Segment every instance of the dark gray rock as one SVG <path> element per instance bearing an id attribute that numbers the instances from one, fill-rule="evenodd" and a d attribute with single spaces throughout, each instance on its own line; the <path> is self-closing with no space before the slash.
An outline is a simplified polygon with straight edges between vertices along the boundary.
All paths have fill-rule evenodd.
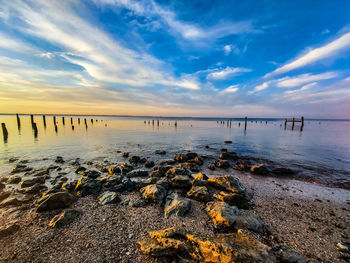
<path id="1" fill-rule="evenodd" d="M 191 202 L 190 199 L 181 197 L 177 194 L 171 194 L 173 195 L 168 195 L 166 198 L 164 209 L 164 217 L 167 218 L 172 217 L 170 216 L 174 215 L 182 217 L 188 212 L 191 206 Z"/>

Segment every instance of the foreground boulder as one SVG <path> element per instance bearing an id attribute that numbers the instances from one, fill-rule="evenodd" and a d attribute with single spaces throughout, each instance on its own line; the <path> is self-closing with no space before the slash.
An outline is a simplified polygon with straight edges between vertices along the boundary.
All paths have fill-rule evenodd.
<path id="1" fill-rule="evenodd" d="M 166 195 L 166 190 L 165 188 L 161 186 L 156 184 L 152 184 L 142 188 L 140 190 L 141 193 L 143 198 L 149 201 L 155 202 L 157 203 L 161 203 L 163 202 Z"/>
<path id="2" fill-rule="evenodd" d="M 197 153 L 193 153 L 189 152 L 190 153 L 180 154 L 175 154 L 174 156 L 174 160 L 180 163 L 190 161 L 188 160 L 192 160 L 194 159 L 198 156 Z"/>
<path id="3" fill-rule="evenodd" d="M 65 226 L 71 223 L 83 213 L 79 210 L 75 209 L 69 209 L 54 217 L 53 217 L 49 224 L 50 227 L 57 228 Z"/>
<path id="4" fill-rule="evenodd" d="M 48 211 L 51 210 L 64 208 L 68 207 L 76 200 L 75 196 L 67 192 L 59 192 L 51 194 L 50 194 L 43 197 L 39 202 L 40 202 L 36 210 L 38 212 Z"/>
<path id="5" fill-rule="evenodd" d="M 231 176 L 224 176 L 220 177 L 208 178 L 209 185 L 213 186 L 213 187 L 221 190 L 225 190 L 234 193 L 245 193 L 246 191 L 246 187 L 240 182 L 238 178 Z"/>
<path id="6" fill-rule="evenodd" d="M 240 229 L 240 228 L 247 229 L 260 233 L 264 232 L 264 225 L 261 219 L 257 216 L 251 211 L 248 211 L 243 214 L 241 212 L 237 207 L 231 206 L 224 202 L 208 202 L 207 205 L 206 210 L 208 214 L 212 220 L 215 228 L 220 229 L 235 227 L 235 228 Z"/>
<path id="7" fill-rule="evenodd" d="M 126 176 L 130 178 L 133 177 L 147 177 L 148 175 L 148 171 L 144 170 L 142 170 L 136 169 L 138 170 L 133 170 L 129 172 L 128 172 Z"/>
<path id="8" fill-rule="evenodd" d="M 249 207 L 249 203 L 247 199 L 243 194 L 235 193 L 227 193 L 222 191 L 218 194 L 214 194 L 214 199 L 218 200 L 219 201 L 223 201 L 232 206 L 236 206 L 241 209 L 248 209 Z"/>
<path id="9" fill-rule="evenodd" d="M 21 188 L 31 187 L 32 186 L 36 184 L 44 184 L 45 182 L 45 180 L 46 178 L 42 176 L 40 177 L 29 178 L 23 179 L 23 181 L 21 183 Z"/>
<path id="10" fill-rule="evenodd" d="M 214 263 L 231 262 L 260 262 L 269 263 L 276 262 L 276 259 L 273 254 L 271 248 L 250 236 L 243 234 L 241 230 L 236 233 L 224 234 L 220 234 L 210 238 L 197 237 L 197 236 L 187 233 L 184 229 L 172 228 L 162 230 L 149 232 L 149 237 L 143 240 L 138 242 L 141 251 L 145 254 L 156 257 L 165 256 L 181 256 L 182 259 L 186 258 L 188 262 L 210 262 Z"/>
<path id="11" fill-rule="evenodd" d="M 167 196 L 165 203 L 164 212 L 164 217 L 167 218 L 168 218 L 174 214 L 177 216 L 179 216 L 183 217 L 187 211 L 189 211 L 191 205 L 191 201 L 189 199 L 180 197 L 178 194 L 174 194 Z"/>
<path id="12" fill-rule="evenodd" d="M 188 197 L 195 200 L 203 202 L 207 202 L 211 200 L 211 196 L 208 191 L 207 187 L 203 186 L 193 186 L 187 193 L 187 197 Z"/>
<path id="13" fill-rule="evenodd" d="M 33 168 L 29 167 L 28 167 L 25 165 L 19 164 L 14 166 L 12 172 L 11 170 L 11 174 L 14 174 L 23 172 L 27 172 L 33 170 Z"/>
<path id="14" fill-rule="evenodd" d="M 100 204 L 103 205 L 113 203 L 115 203 L 120 200 L 119 199 L 116 193 L 114 192 L 107 191 L 103 193 L 98 197 L 98 199 Z"/>
<path id="15" fill-rule="evenodd" d="M 77 183 L 75 189 L 77 191 L 77 195 L 83 196 L 90 195 L 90 194 L 97 195 L 100 191 L 102 186 L 102 182 L 100 180 L 89 178 L 80 178 Z"/>
<path id="16" fill-rule="evenodd" d="M 216 160 L 215 162 L 215 166 L 218 168 L 226 169 L 230 167 L 229 162 L 226 160 Z"/>

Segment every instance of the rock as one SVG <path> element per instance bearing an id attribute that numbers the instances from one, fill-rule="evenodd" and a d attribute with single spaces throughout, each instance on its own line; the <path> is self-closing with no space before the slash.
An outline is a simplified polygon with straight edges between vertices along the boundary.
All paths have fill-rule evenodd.
<path id="1" fill-rule="evenodd" d="M 219 201 L 223 201 L 232 206 L 236 206 L 241 209 L 248 209 L 249 207 L 249 203 L 245 196 L 243 194 L 235 193 L 231 193 L 221 192 L 218 194 L 214 194 L 213 198 Z"/>
<path id="2" fill-rule="evenodd" d="M 148 175 L 148 171 L 144 170 L 133 170 L 129 172 L 125 175 L 130 178 L 135 177 L 147 177 Z"/>
<path id="3" fill-rule="evenodd" d="M 17 207 L 22 205 L 26 202 L 25 201 L 17 199 L 16 197 L 7 197 L 9 198 L 4 198 L 2 202 L 0 203 L 0 207 Z M 7 195 L 7 194 L 8 193 L 4 194 Z"/>
<path id="4" fill-rule="evenodd" d="M 264 224 L 260 217 L 259 217 L 256 215 L 251 211 L 245 211 L 245 213 L 244 214 L 240 214 L 238 215 L 234 218 L 236 222 L 235 225 L 236 228 L 248 229 L 255 232 L 259 233 L 263 233 L 264 231 Z"/>
<path id="5" fill-rule="evenodd" d="M 121 173 L 121 169 L 119 167 L 115 166 L 116 167 L 109 167 L 107 170 L 110 175 L 119 174 Z"/>
<path id="6" fill-rule="evenodd" d="M 305 263 L 307 262 L 302 254 L 298 252 L 287 246 L 283 246 L 278 252 L 278 256 L 279 262 L 290 263 Z"/>
<path id="7" fill-rule="evenodd" d="M 149 232 L 149 237 L 143 240 L 138 242 L 141 251 L 145 254 L 156 257 L 167 256 L 177 256 L 179 259 L 174 261 L 189 262 L 210 262 L 214 263 L 233 262 L 261 262 L 268 263 L 277 262 L 272 252 L 271 248 L 262 243 L 250 236 L 243 234 L 240 230 L 236 233 L 224 234 L 220 234 L 210 238 L 198 237 L 188 233 L 186 233 L 184 229 L 171 228 Z M 189 260 L 181 261 L 182 256 L 187 256 Z"/>
<path id="8" fill-rule="evenodd" d="M 24 172 L 30 171 L 34 168 L 28 167 L 26 165 L 18 164 L 14 166 L 12 172 L 11 170 L 11 174 L 14 174 Z"/>
<path id="9" fill-rule="evenodd" d="M 277 167 L 279 168 L 275 168 L 273 171 L 274 174 L 282 176 L 287 175 L 285 176 L 290 176 L 295 174 L 295 170 L 294 172 L 293 170 L 289 168 Z"/>
<path id="10" fill-rule="evenodd" d="M 210 148 L 209 145 L 206 145 L 205 148 L 208 149 Z"/>
<path id="11" fill-rule="evenodd" d="M 198 156 L 197 153 L 193 153 L 189 152 L 190 153 L 180 154 L 175 154 L 174 159 L 175 160 L 180 163 L 182 162 L 186 162 L 190 160 L 192 160 Z"/>
<path id="12" fill-rule="evenodd" d="M 2 191 L 1 193 L 0 191 L 0 202 L 4 200 L 9 197 L 11 193 L 10 192 L 6 192 Z"/>
<path id="13" fill-rule="evenodd" d="M 85 164 L 88 165 L 93 165 L 93 162 L 91 161 L 85 161 Z"/>
<path id="14" fill-rule="evenodd" d="M 177 188 L 184 188 L 186 189 L 191 187 L 192 183 L 192 179 L 185 175 L 176 175 L 170 179 L 171 185 L 172 187 Z"/>
<path id="15" fill-rule="evenodd" d="M 129 156 L 129 152 L 123 152 L 119 155 L 125 158 L 127 158 Z"/>
<path id="16" fill-rule="evenodd" d="M 114 177 L 110 177 L 106 178 L 106 179 L 104 183 L 104 187 L 107 188 L 115 187 L 117 185 L 122 183 L 122 180 L 125 178 L 122 176 L 112 176 Z"/>
<path id="17" fill-rule="evenodd" d="M 119 198 L 115 192 L 105 191 L 107 192 L 102 193 L 98 198 L 100 204 L 103 205 L 109 204 L 111 203 L 115 203 L 120 200 L 119 199 Z"/>
<path id="18" fill-rule="evenodd" d="M 190 254 L 192 258 L 196 262 L 210 262 L 214 263 L 231 262 L 255 262 L 270 263 L 277 262 L 272 252 L 271 248 L 250 236 L 243 234 L 241 230 L 236 233 L 219 234 L 211 238 L 203 238 L 190 235 L 186 235 L 187 239 L 193 248 L 193 253 Z"/>
<path id="19" fill-rule="evenodd" d="M 184 168 L 175 167 L 177 168 L 173 168 L 169 169 L 166 173 L 166 176 L 170 178 L 175 176 L 178 175 L 182 175 L 191 176 L 191 172 L 187 170 L 187 169 L 183 167 Z"/>
<path id="20" fill-rule="evenodd" d="M 164 217 L 167 218 L 174 214 L 177 216 L 179 216 L 183 217 L 187 211 L 189 211 L 191 205 L 191 201 L 189 199 L 180 197 L 178 194 L 171 194 L 173 195 L 168 195 L 166 198 L 164 210 Z"/>
<path id="21" fill-rule="evenodd" d="M 80 158 L 76 158 L 72 163 L 71 161 L 71 165 L 75 166 L 79 166 L 80 164 Z"/>
<path id="22" fill-rule="evenodd" d="M 70 206 L 76 199 L 73 195 L 67 192 L 58 192 L 53 194 L 45 195 L 39 202 L 39 204 L 36 210 L 38 212 L 48 211 L 51 210 L 65 208 Z"/>
<path id="23" fill-rule="evenodd" d="M 228 151 L 227 148 L 220 148 L 220 151 L 223 152 L 227 152 Z"/>
<path id="24" fill-rule="evenodd" d="M 19 190 L 19 192 L 26 194 L 35 194 L 33 195 L 39 194 L 43 192 L 48 190 L 48 187 L 42 184 L 38 183 L 36 183 L 36 184 L 30 187 Z"/>
<path id="25" fill-rule="evenodd" d="M 151 174 L 149 175 L 152 177 L 162 177 L 166 175 L 164 174 L 168 173 L 166 172 L 172 168 L 172 166 L 171 165 L 167 165 L 165 166 L 157 166 L 153 167 L 153 170 Z"/>
<path id="26" fill-rule="evenodd" d="M 10 158 L 9 161 L 9 163 L 12 163 L 18 160 L 18 158 Z"/>
<path id="27" fill-rule="evenodd" d="M 145 158 L 141 158 L 139 161 L 139 163 L 143 164 L 147 162 L 147 159 Z"/>
<path id="28" fill-rule="evenodd" d="M 225 144 L 232 144 L 232 141 L 228 140 L 224 141 Z"/>
<path id="29" fill-rule="evenodd" d="M 233 227 L 236 222 L 236 216 L 240 214 L 240 213 L 237 207 L 232 207 L 227 204 L 224 202 L 208 202 L 206 205 L 206 210 L 208 214 L 212 220 L 215 228 L 232 227 Z"/>
<path id="30" fill-rule="evenodd" d="M 17 224 L 12 224 L 9 226 L 5 226 L 0 228 L 0 240 L 4 238 L 13 234 L 19 230 L 20 226 Z"/>
<path id="31" fill-rule="evenodd" d="M 5 188 L 5 184 L 1 183 L 0 184 L 0 190 L 3 190 Z"/>
<path id="32" fill-rule="evenodd" d="M 176 161 L 171 159 L 167 159 L 162 161 L 161 160 L 160 165 L 172 165 L 176 163 Z"/>
<path id="33" fill-rule="evenodd" d="M 165 188 L 161 186 L 156 184 L 151 184 L 153 185 L 149 185 L 140 189 L 140 191 L 144 199 L 158 203 L 162 203 L 166 195 L 166 190 Z"/>
<path id="34" fill-rule="evenodd" d="M 226 169 L 230 167 L 229 162 L 226 160 L 216 160 L 215 162 L 215 166 L 219 168 Z"/>
<path id="35" fill-rule="evenodd" d="M 71 223 L 82 214 L 82 211 L 75 209 L 68 209 L 66 210 L 60 214 L 59 214 L 52 218 L 50 222 L 49 221 L 49 226 L 55 228 L 63 227 Z"/>
<path id="36" fill-rule="evenodd" d="M 208 184 L 208 180 L 207 182 L 208 177 L 205 174 L 199 173 L 196 175 L 195 176 L 192 182 L 193 187 L 194 186 L 207 186 Z"/>
<path id="37" fill-rule="evenodd" d="M 170 184 L 169 179 L 167 177 L 163 177 L 159 179 L 158 179 L 156 183 L 159 185 L 163 186 L 165 189 L 168 189 Z"/>
<path id="38" fill-rule="evenodd" d="M 46 179 L 46 177 L 37 177 L 33 178 L 27 178 L 23 180 L 20 184 L 21 184 L 21 188 L 24 188 L 32 186 L 36 184 L 44 184 Z"/>
<path id="39" fill-rule="evenodd" d="M 122 201 L 121 200 L 120 205 L 124 205 L 125 207 L 127 205 L 131 207 L 144 207 L 148 204 L 143 200 L 137 199 L 127 199 Z"/>
<path id="40" fill-rule="evenodd" d="M 75 170 L 75 173 L 83 175 L 85 175 L 85 171 L 88 169 L 84 168 L 86 167 L 80 166 Z"/>
<path id="41" fill-rule="evenodd" d="M 166 151 L 162 150 L 157 150 L 156 149 L 155 154 L 163 155 L 166 154 Z"/>
<path id="42" fill-rule="evenodd" d="M 203 160 L 199 157 L 198 156 L 194 158 L 194 163 L 195 163 L 200 166 L 203 165 Z"/>
<path id="43" fill-rule="evenodd" d="M 146 161 L 144 165 L 145 165 L 146 168 L 150 168 L 154 167 L 155 163 L 154 165 L 154 161 Z"/>
<path id="44" fill-rule="evenodd" d="M 58 156 L 57 155 L 55 162 L 56 163 L 61 163 L 61 164 L 65 162 L 63 158 L 64 157 Z"/>
<path id="45" fill-rule="evenodd" d="M 74 191 L 74 190 L 76 186 L 79 181 L 80 180 L 76 180 L 66 183 L 61 184 L 60 188 L 62 188 L 60 189 L 64 191 L 68 191 L 70 192 Z M 58 186 L 60 184 L 59 182 Z"/>
<path id="46" fill-rule="evenodd" d="M 32 176 L 36 177 L 40 177 L 46 175 L 48 175 L 50 171 L 46 169 L 47 170 L 36 171 L 32 173 Z"/>
<path id="47" fill-rule="evenodd" d="M 134 184 L 136 189 L 140 189 L 148 185 L 157 183 L 157 181 L 158 181 L 156 177 L 151 177 L 149 178 L 133 178 L 132 181 Z"/>
<path id="48" fill-rule="evenodd" d="M 102 182 L 100 180 L 89 178 L 83 178 L 83 177 L 79 179 L 74 190 L 77 191 L 77 195 L 83 196 L 90 195 L 90 194 L 97 195 L 100 191 L 102 186 Z"/>
<path id="49" fill-rule="evenodd" d="M 210 185 L 215 188 L 222 190 L 225 190 L 234 193 L 245 193 L 246 191 L 246 187 L 240 182 L 238 178 L 231 176 L 222 176 L 220 177 L 209 178 L 208 180 L 209 184 Z"/>
<path id="50" fill-rule="evenodd" d="M 336 249 L 343 252 L 348 252 L 349 250 L 349 248 L 341 243 L 337 243 Z"/>
<path id="51" fill-rule="evenodd" d="M 238 157 L 236 153 L 234 152 L 224 152 L 220 154 L 220 159 L 225 160 L 233 160 L 238 159 Z"/>
<path id="52" fill-rule="evenodd" d="M 190 198 L 195 200 L 203 202 L 207 202 L 211 200 L 211 196 L 208 191 L 207 187 L 203 186 L 192 186 L 192 188 L 188 191 L 186 195 Z"/>
<path id="53" fill-rule="evenodd" d="M 126 174 L 133 170 L 134 168 L 134 167 L 126 163 L 123 163 L 120 165 L 122 169 L 122 173 L 125 174 Z"/>
<path id="54" fill-rule="evenodd" d="M 252 166 L 250 170 L 251 172 L 252 173 L 262 175 L 266 175 L 270 172 L 269 171 L 264 164 L 259 164 Z"/>
<path id="55" fill-rule="evenodd" d="M 181 169 L 188 169 L 192 172 L 199 172 L 199 168 L 197 164 L 192 162 L 186 162 L 179 164 L 177 167 Z"/>
<path id="56" fill-rule="evenodd" d="M 128 159 L 130 163 L 136 164 L 140 161 L 140 157 L 138 156 L 130 156 L 132 157 L 128 157 L 130 158 Z"/>
<path id="57" fill-rule="evenodd" d="M 101 175 L 100 172 L 99 172 L 95 170 L 91 170 L 86 173 L 86 174 L 88 178 L 96 179 L 97 178 Z"/>
<path id="58" fill-rule="evenodd" d="M 251 165 L 250 167 L 250 163 L 249 161 L 245 161 L 243 162 L 236 162 L 236 163 L 233 167 L 233 169 L 240 171 L 250 171 Z"/>

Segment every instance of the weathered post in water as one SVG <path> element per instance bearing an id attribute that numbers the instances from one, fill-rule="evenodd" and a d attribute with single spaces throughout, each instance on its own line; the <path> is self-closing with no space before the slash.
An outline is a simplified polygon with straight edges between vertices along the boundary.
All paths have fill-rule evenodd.
<path id="1" fill-rule="evenodd" d="M 285 119 L 284 126 L 285 131 L 286 129 L 287 123 L 287 119 Z"/>
<path id="2" fill-rule="evenodd" d="M 43 124 L 46 129 L 46 118 L 44 114 L 43 116 Z"/>
<path id="3" fill-rule="evenodd" d="M 37 138 L 38 134 L 38 131 L 36 123 L 34 121 L 33 126 L 34 134 L 34 138 Z"/>
<path id="4" fill-rule="evenodd" d="M 84 122 L 87 127 L 87 122 L 85 117 L 84 119 Z"/>
<path id="5" fill-rule="evenodd" d="M 53 120 L 55 127 L 56 125 L 56 118 L 57 117 L 53 116 Z"/>
<path id="6" fill-rule="evenodd" d="M 5 143 L 7 143 L 8 135 L 8 133 L 5 123 L 2 123 L 1 126 L 2 126 L 3 138 Z"/>
<path id="7" fill-rule="evenodd" d="M 33 127 L 34 119 L 33 115 L 30 115 L 31 119 L 31 123 Z"/>
<path id="8" fill-rule="evenodd" d="M 58 128 L 56 124 L 55 125 L 55 131 L 57 135 L 58 129 Z"/>
<path id="9" fill-rule="evenodd" d="M 91 119 L 91 124 L 93 124 L 93 119 Z"/>
<path id="10" fill-rule="evenodd" d="M 72 125 L 72 129 L 74 132 L 74 125 Z"/>
<path id="11" fill-rule="evenodd" d="M 20 119 L 18 114 L 16 114 L 17 120 L 18 131 L 19 129 L 20 131 L 21 126 Z"/>
<path id="12" fill-rule="evenodd" d="M 295 122 L 295 118 L 293 116 L 292 123 L 292 130 L 294 130 Z"/>
<path id="13" fill-rule="evenodd" d="M 157 126 L 159 126 L 159 120 L 157 120 Z"/>
<path id="14" fill-rule="evenodd" d="M 64 126 L 65 124 L 65 117 L 62 117 L 62 122 Z"/>
<path id="15" fill-rule="evenodd" d="M 71 119 L 71 125 L 73 125 L 73 118 L 71 116 L 70 121 Z"/>
<path id="16" fill-rule="evenodd" d="M 247 128 L 247 117 L 245 117 L 245 131 Z"/>
<path id="17" fill-rule="evenodd" d="M 301 120 L 301 126 L 300 131 L 303 131 L 304 123 L 304 118 L 302 115 Z"/>

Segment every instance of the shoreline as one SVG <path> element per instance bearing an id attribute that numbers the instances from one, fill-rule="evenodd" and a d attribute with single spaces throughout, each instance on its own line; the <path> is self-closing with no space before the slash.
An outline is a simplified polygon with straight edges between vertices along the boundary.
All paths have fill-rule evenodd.
<path id="1" fill-rule="evenodd" d="M 145 207 L 133 207 L 122 205 L 123 201 L 130 199 L 143 200 L 142 195 L 138 189 L 117 191 L 118 201 L 114 203 L 101 205 L 97 197 L 108 189 L 105 184 L 100 192 L 81 197 L 68 207 L 82 211 L 82 215 L 66 226 L 57 229 L 47 226 L 54 216 L 67 209 L 54 210 L 43 213 L 36 212 L 40 196 L 34 194 L 32 199 L 11 208 L 1 214 L 0 225 L 15 225 L 19 228 L 0 239 L 0 244 L 5 249 L 0 258 L 0 262 L 39 262 L 49 257 L 51 262 L 71 261 L 100 262 L 154 262 L 154 258 L 141 253 L 137 242 L 147 237 L 147 232 L 172 227 L 183 227 L 192 234 L 210 238 L 221 232 L 234 233 L 234 229 L 217 230 L 206 211 L 206 202 L 191 199 L 191 207 L 184 216 L 172 216 L 168 219 L 163 216 L 164 203 L 146 202 Z M 271 247 L 272 255 L 278 260 L 283 255 L 279 251 L 286 247 L 293 249 L 288 255 L 308 257 L 309 262 L 346 262 L 350 254 L 337 250 L 338 243 L 344 244 L 350 237 L 349 221 L 349 190 L 323 186 L 286 178 L 270 177 L 255 174 L 228 171 L 216 167 L 214 171 L 209 171 L 206 166 L 197 164 L 199 172 L 190 172 L 193 162 L 183 162 L 176 158 L 163 164 L 155 163 L 161 167 L 169 166 L 175 171 L 174 176 L 185 171 L 190 179 L 202 171 L 210 177 L 233 175 L 247 188 L 246 196 L 251 198 L 249 211 L 263 220 L 265 227 L 264 232 L 258 233 L 245 228 L 246 234 Z M 67 184 L 73 178 L 89 178 L 89 174 L 77 174 L 73 171 L 80 167 L 87 167 L 86 171 L 99 171 L 96 180 L 108 180 L 116 175 L 110 169 L 118 169 L 115 162 L 87 162 L 74 165 L 74 160 L 66 160 L 57 157 L 51 166 L 56 165 L 48 174 L 42 174 L 48 179 Z M 134 185 L 140 180 L 147 185 L 145 181 L 151 178 L 154 168 L 145 168 L 145 163 L 129 153 L 124 161 L 130 160 L 125 167 L 118 165 L 122 170 L 128 168 L 141 178 L 128 177 L 135 180 Z M 168 195 L 175 191 L 185 198 L 190 186 L 171 186 Z M 210 194 L 219 193 L 212 185 L 207 185 L 206 178 L 202 183 L 207 186 Z M 29 255 L 24 253 L 24 249 L 29 249 L 34 252 Z M 140 169 L 148 171 L 146 176 L 138 172 Z M 162 154 L 155 154 L 156 158 L 161 159 Z M 157 177 L 158 182 L 165 176 Z M 173 177 L 166 176 L 171 182 Z M 41 172 L 37 166 L 35 172 Z M 75 193 L 74 188 L 68 192 Z M 73 172 L 65 174 L 69 169 Z M 28 162 L 25 167 L 33 164 Z M 247 212 L 243 209 L 243 216 Z M 131 163 L 134 167 L 130 168 Z"/>

